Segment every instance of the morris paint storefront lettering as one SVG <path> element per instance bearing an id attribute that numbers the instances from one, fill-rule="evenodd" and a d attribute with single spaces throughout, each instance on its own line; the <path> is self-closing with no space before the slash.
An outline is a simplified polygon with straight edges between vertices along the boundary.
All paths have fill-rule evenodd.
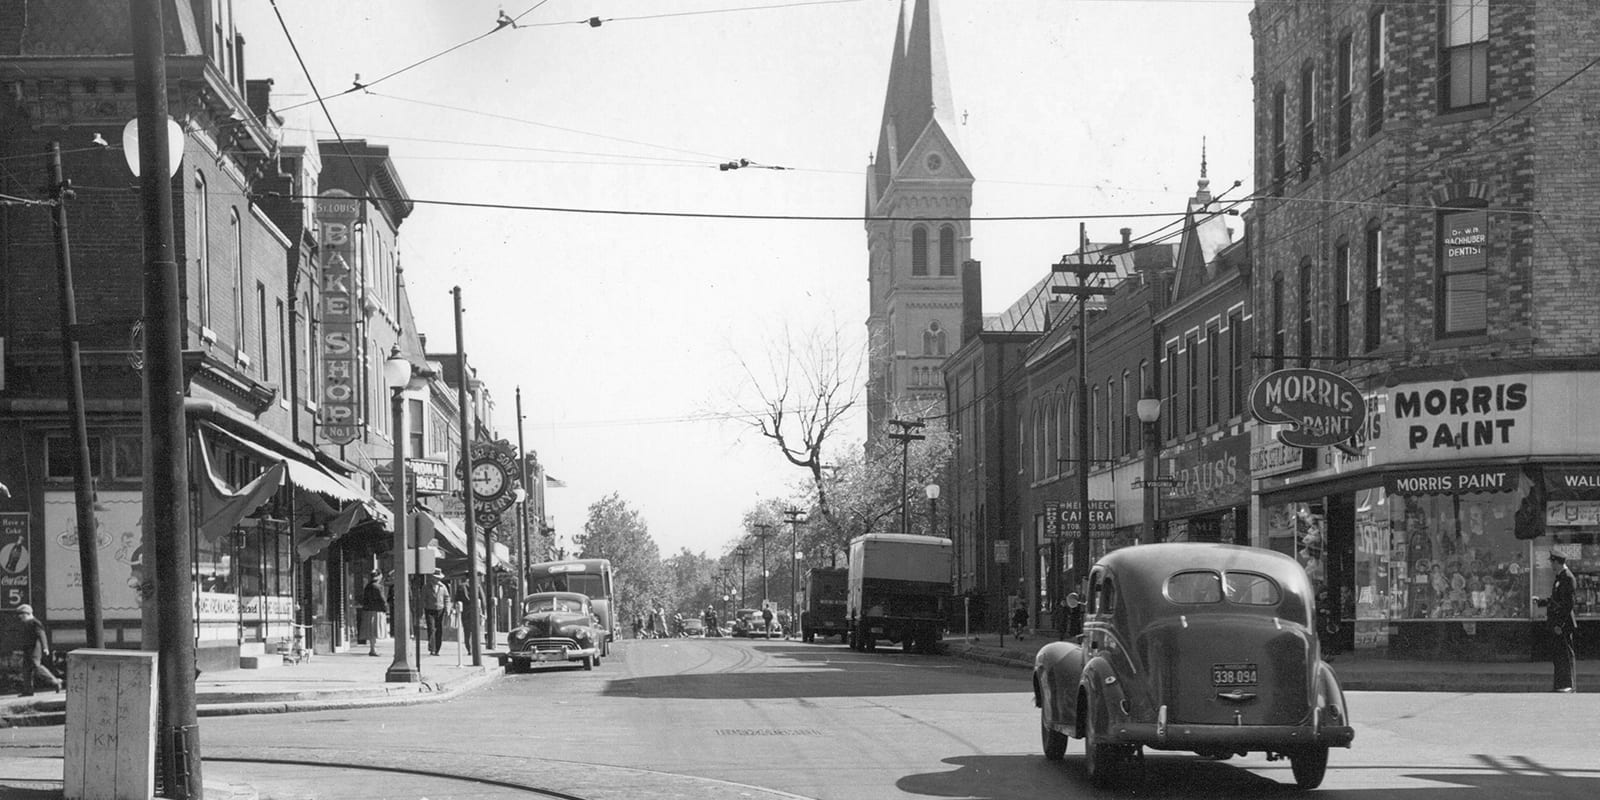
<path id="1" fill-rule="evenodd" d="M 320 349 L 322 369 L 322 390 L 319 399 L 319 426 L 324 438 L 336 444 L 347 444 L 357 439 L 360 433 L 358 377 L 361 373 L 357 343 L 354 275 L 349 265 L 354 255 L 354 224 L 359 215 L 359 201 L 341 190 L 330 190 L 319 197 L 316 205 L 321 261 L 319 274 L 320 306 Z"/>
<path id="2" fill-rule="evenodd" d="M 1389 493 L 1407 496 L 1438 495 L 1451 495 L 1484 492 L 1503 492 L 1512 490 L 1517 484 L 1517 475 L 1510 469 L 1464 469 L 1451 471 L 1390 475 L 1386 481 Z"/>
<path id="3" fill-rule="evenodd" d="M 1397 391 L 1394 398 L 1396 418 L 1405 425 L 1407 446 L 1413 450 L 1424 447 L 1459 449 L 1499 444 L 1510 444 L 1517 419 L 1507 413 L 1520 411 L 1527 406 L 1527 383 L 1511 382 L 1434 389 L 1426 391 Z"/>
<path id="4" fill-rule="evenodd" d="M 1600 373 L 1590 372 L 1521 373 L 1459 380 L 1401 384 L 1389 389 L 1390 430 L 1376 442 L 1385 464 L 1494 458 L 1567 456 L 1591 459 L 1600 451 L 1600 425 L 1595 424 L 1593 402 L 1600 393 Z"/>

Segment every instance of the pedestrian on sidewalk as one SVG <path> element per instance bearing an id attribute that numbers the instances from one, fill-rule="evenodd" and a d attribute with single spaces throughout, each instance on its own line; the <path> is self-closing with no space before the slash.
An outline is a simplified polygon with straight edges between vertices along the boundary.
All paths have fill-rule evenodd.
<path id="1" fill-rule="evenodd" d="M 1082 634 L 1084 611 L 1083 605 L 1077 592 L 1069 592 L 1064 601 L 1066 612 L 1066 634 L 1068 638 Z"/>
<path id="2" fill-rule="evenodd" d="M 1546 609 L 1548 629 L 1554 638 L 1552 658 L 1553 662 L 1553 691 L 1568 693 L 1575 691 L 1574 681 L 1575 663 L 1574 637 L 1576 625 L 1574 604 L 1575 594 L 1575 578 L 1566 564 L 1566 557 L 1552 549 L 1548 557 L 1555 574 L 1549 598 L 1534 598 L 1536 604 Z"/>
<path id="3" fill-rule="evenodd" d="M 22 632 L 21 664 L 19 676 L 21 687 L 20 696 L 33 696 L 36 679 L 51 685 L 57 693 L 64 687 L 62 681 L 45 666 L 50 652 L 48 631 L 44 623 L 34 616 L 32 606 L 24 603 L 16 609 L 19 615 L 19 626 Z"/>
<path id="4" fill-rule="evenodd" d="M 764 627 L 764 634 L 766 639 L 770 639 L 773 620 L 774 618 L 772 609 L 769 604 L 764 603 L 762 609 L 762 615 Z"/>
<path id="5" fill-rule="evenodd" d="M 450 592 L 444 581 L 444 574 L 441 569 L 436 569 L 428 576 L 426 588 L 423 593 L 423 608 L 430 655 L 439 655 L 442 646 L 445 616 L 449 609 L 451 600 Z"/>
<path id="6" fill-rule="evenodd" d="M 1028 621 L 1028 614 L 1025 603 L 1018 590 L 1013 590 L 1007 600 L 1008 608 L 1008 616 L 1013 636 L 1019 640 L 1024 639 L 1024 634 Z"/>
<path id="7" fill-rule="evenodd" d="M 385 616 L 388 609 L 388 601 L 381 583 L 382 573 L 374 569 L 369 575 L 369 579 L 363 589 L 358 615 L 359 631 L 359 638 L 364 639 L 369 645 L 369 656 L 378 656 L 375 643 L 386 628 Z"/>

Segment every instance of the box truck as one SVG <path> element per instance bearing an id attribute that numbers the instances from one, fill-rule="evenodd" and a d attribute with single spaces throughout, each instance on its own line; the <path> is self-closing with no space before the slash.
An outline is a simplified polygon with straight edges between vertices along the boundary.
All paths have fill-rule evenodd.
<path id="1" fill-rule="evenodd" d="M 893 533 L 869 533 L 851 540 L 849 554 L 847 608 L 848 642 L 852 649 L 870 651 L 875 649 L 879 639 L 900 644 L 905 651 L 932 653 L 941 637 L 950 597 L 952 544 L 949 538 Z"/>
<path id="2" fill-rule="evenodd" d="M 807 571 L 806 577 L 804 603 L 800 621 L 802 640 L 808 643 L 813 642 L 816 636 L 840 636 L 842 642 L 847 641 L 848 627 L 846 623 L 846 612 L 848 589 L 848 569 L 843 567 L 814 567 Z"/>

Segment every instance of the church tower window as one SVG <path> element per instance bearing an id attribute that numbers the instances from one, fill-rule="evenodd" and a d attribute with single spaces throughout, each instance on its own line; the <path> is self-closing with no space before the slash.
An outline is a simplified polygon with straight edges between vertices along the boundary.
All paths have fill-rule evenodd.
<path id="1" fill-rule="evenodd" d="M 939 276 L 952 276 L 956 275 L 955 268 L 956 233 L 953 225 L 943 225 L 939 231 Z"/>
<path id="2" fill-rule="evenodd" d="M 928 272 L 928 233 L 926 227 L 919 225 L 912 228 L 912 276 L 926 276 Z"/>

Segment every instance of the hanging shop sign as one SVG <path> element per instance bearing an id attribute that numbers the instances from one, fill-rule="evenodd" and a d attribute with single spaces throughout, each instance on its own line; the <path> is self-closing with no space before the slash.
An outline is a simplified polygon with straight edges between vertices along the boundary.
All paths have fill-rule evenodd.
<path id="1" fill-rule="evenodd" d="M 1272 372 L 1260 379 L 1251 390 L 1249 404 L 1253 417 L 1261 423 L 1284 426 L 1276 435 L 1280 442 L 1291 447 L 1312 448 L 1337 445 L 1355 439 L 1361 432 L 1367 416 L 1367 403 L 1361 391 L 1349 380 L 1335 373 L 1311 368 L 1289 368 Z"/>
<path id="2" fill-rule="evenodd" d="M 1048 534 L 1053 538 L 1076 539 L 1082 529 L 1081 517 L 1083 504 L 1075 500 L 1067 501 L 1046 503 L 1048 526 Z M 1090 500 L 1089 505 L 1089 530 L 1092 538 L 1105 538 L 1111 536 L 1116 526 L 1116 501 Z"/>
<path id="3" fill-rule="evenodd" d="M 322 376 L 318 424 L 324 438 L 335 444 L 349 444 L 360 436 L 358 376 L 362 374 L 358 347 L 355 278 L 351 265 L 355 257 L 355 225 L 360 213 L 360 201 L 342 190 L 328 190 L 316 199 L 316 213 L 319 235 L 319 270 L 318 277 L 320 324 L 318 330 Z"/>
<path id="4" fill-rule="evenodd" d="M 443 495 L 446 491 L 446 464 L 442 460 L 419 458 L 406 458 L 405 462 L 406 468 L 411 475 L 414 485 L 414 491 L 419 496 L 434 496 Z"/>

